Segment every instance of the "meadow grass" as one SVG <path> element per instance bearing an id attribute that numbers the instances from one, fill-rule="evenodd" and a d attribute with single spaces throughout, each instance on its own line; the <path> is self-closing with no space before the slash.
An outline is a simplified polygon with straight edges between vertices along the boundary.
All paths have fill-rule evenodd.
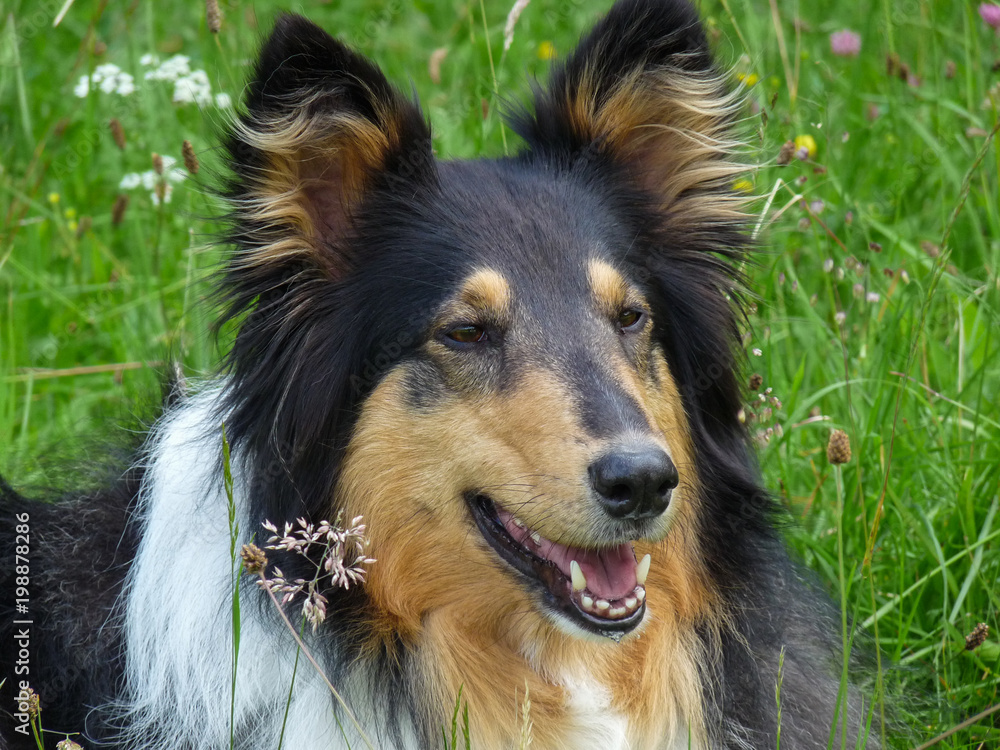
<path id="1" fill-rule="evenodd" d="M 748 392 L 747 416 L 759 437 L 766 481 L 790 512 L 790 542 L 845 610 L 844 638 L 866 631 L 899 668 L 886 674 L 885 693 L 911 700 L 912 743 L 926 742 L 998 703 L 1000 572 L 1000 279 L 1000 148 L 991 135 L 998 123 L 1000 42 L 969 0 L 814 0 L 703 0 L 700 4 L 720 59 L 748 95 L 744 129 L 750 162 L 761 165 L 739 186 L 761 196 L 754 206 L 758 247 L 746 269 L 755 295 L 746 334 L 748 372 L 761 375 L 759 390 Z M 63 2 L 4 3 L 0 63 L 0 472 L 19 483 L 59 481 L 45 457 L 76 436 L 97 434 L 148 409 L 168 361 L 179 361 L 189 376 L 211 375 L 225 343 L 212 340 L 208 276 L 223 252 L 212 245 L 222 207 L 210 191 L 224 173 L 217 145 L 229 108 L 174 103 L 172 82 L 144 80 L 143 55 L 186 55 L 217 92 L 238 100 L 255 47 L 279 8 L 300 11 L 378 61 L 393 81 L 416 90 L 434 127 L 434 146 L 442 158 L 499 155 L 518 146 L 496 115 L 503 100 L 519 100 L 533 74 L 543 79 L 552 53 L 565 54 L 610 0 L 534 0 L 521 16 L 509 51 L 501 42 L 509 3 L 346 0 L 332 4 L 224 3 L 221 34 L 209 33 L 201 3 L 76 0 L 56 29 L 52 22 Z M 192 142 L 201 170 L 173 184 L 172 200 L 155 205 L 150 190 L 120 186 L 124 175 L 151 170 L 153 152 L 180 160 L 183 140 Z M 937 748 L 986 748 L 1000 745 L 997 713 L 941 738 Z M 74 94 L 80 79 L 106 62 L 134 75 L 134 92 Z M 850 435 L 853 459 L 834 472 L 825 454 L 833 427 Z M 829 35 L 845 28 L 861 35 L 857 56 L 833 55 Z M 980 621 L 992 628 L 984 645 L 967 652 L 964 637 Z M 778 165 L 783 144 L 797 137 L 808 158 Z M 117 147 L 108 124 L 113 117 L 123 125 L 124 149 Z M 117 196 L 130 197 L 120 223 L 112 219 Z"/>

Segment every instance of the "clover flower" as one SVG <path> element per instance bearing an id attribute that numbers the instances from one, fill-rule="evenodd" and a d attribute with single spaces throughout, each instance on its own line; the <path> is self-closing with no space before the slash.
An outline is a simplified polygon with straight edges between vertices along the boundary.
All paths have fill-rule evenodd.
<path id="1" fill-rule="evenodd" d="M 995 30 L 1000 30 L 1000 5 L 992 3 L 981 3 L 978 9 L 981 17 L 985 23 Z"/>
<path id="2" fill-rule="evenodd" d="M 841 30 L 830 35 L 830 44 L 832 52 L 837 56 L 846 57 L 855 57 L 859 54 L 861 47 L 861 38 L 859 34 L 849 30 Z"/>

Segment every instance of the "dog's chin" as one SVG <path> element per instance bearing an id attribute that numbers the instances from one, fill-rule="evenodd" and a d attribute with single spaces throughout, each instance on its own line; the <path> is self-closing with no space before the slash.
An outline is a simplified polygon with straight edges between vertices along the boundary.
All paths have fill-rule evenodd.
<path id="1" fill-rule="evenodd" d="M 649 566 L 637 562 L 632 541 L 611 541 L 598 547 L 587 548 L 566 546 L 543 537 L 484 494 L 470 493 L 465 496 L 472 516 L 483 537 L 501 559 L 509 565 L 538 592 L 542 609 L 564 633 L 583 638 L 603 637 L 618 641 L 638 628 L 643 621 L 646 610 L 645 576 Z M 647 534 L 639 533 L 631 538 L 648 538 Z"/>

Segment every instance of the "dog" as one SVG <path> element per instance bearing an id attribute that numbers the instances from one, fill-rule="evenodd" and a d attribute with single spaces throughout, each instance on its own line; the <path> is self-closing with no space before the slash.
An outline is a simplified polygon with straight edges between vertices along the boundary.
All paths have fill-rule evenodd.
<path id="1" fill-rule="evenodd" d="M 228 133 L 230 258 L 218 281 L 226 322 L 237 331 L 224 374 L 189 394 L 177 385 L 127 470 L 110 486 L 41 503 L 2 485 L 3 513 L 30 528 L 33 622 L 21 645 L 4 651 L 6 740 L 30 746 L 11 715 L 23 660 L 41 697 L 46 729 L 80 733 L 93 746 L 171 750 L 246 748 L 439 748 L 457 705 L 465 707 L 474 748 L 540 748 L 759 750 L 781 748 L 821 748 L 842 732 L 878 747 L 859 688 L 841 692 L 840 616 L 790 559 L 776 529 L 780 514 L 760 482 L 751 440 L 741 422 L 740 267 L 748 248 L 744 199 L 732 185 L 743 170 L 736 130 L 743 102 L 714 62 L 696 12 L 686 0 L 619 0 L 508 122 L 525 144 L 515 156 L 467 161 L 438 161 L 424 115 L 371 62 L 301 17 L 282 16 L 262 48 L 240 114 Z M 362 517 L 371 561 L 346 589 L 320 577 L 327 617 L 300 635 L 323 675 L 307 662 L 264 587 L 234 575 L 234 549 L 303 524 Z M 267 550 L 266 575 L 311 578 L 316 561 L 286 548 Z M 4 643 L 16 641 L 17 614 L 8 608 L 2 622 Z M 19 539 L 5 523 L 4 560 L 13 559 Z M 234 601 L 239 604 L 239 655 L 234 655 Z M 5 591 L 20 585 L 5 564 Z M 284 606 L 294 623 L 301 596 Z"/>

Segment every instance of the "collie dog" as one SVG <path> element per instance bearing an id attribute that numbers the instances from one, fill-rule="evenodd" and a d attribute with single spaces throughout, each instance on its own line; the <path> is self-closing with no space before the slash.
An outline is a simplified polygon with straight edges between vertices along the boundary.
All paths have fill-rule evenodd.
<path id="1" fill-rule="evenodd" d="M 282 16 L 261 50 L 239 117 L 228 133 L 231 256 L 218 284 L 236 337 L 223 376 L 189 393 L 176 387 L 141 449 L 115 486 L 43 503 L 2 487 L 4 517 L 30 519 L 32 623 L 26 652 L 47 729 L 81 733 L 83 745 L 168 750 L 286 747 L 295 750 L 440 747 L 458 700 L 467 710 L 473 749 L 519 748 L 528 720 L 536 750 L 764 749 L 824 748 L 840 731 L 869 745 L 866 704 L 855 689 L 842 693 L 839 617 L 792 564 L 775 529 L 776 506 L 761 487 L 750 440 L 741 422 L 739 267 L 747 241 L 741 199 L 731 186 L 741 169 L 734 131 L 742 101 L 713 62 L 696 12 L 686 0 L 621 0 L 508 121 L 525 144 L 514 157 L 440 162 L 420 107 L 390 84 L 376 65 L 301 17 Z M 239 591 L 238 647 L 234 649 L 234 549 L 283 525 L 364 518 L 371 564 L 346 588 L 319 577 L 327 618 L 301 630 L 304 645 L 342 697 L 357 725 L 304 656 L 267 593 L 244 575 Z M 268 574 L 309 579 L 315 556 L 268 550 Z M 18 650 L 4 646 L 6 739 L 22 743 L 13 714 Z M 5 523 L 4 561 L 15 557 L 14 519 Z M 4 644 L 17 640 L 16 613 L 6 609 Z M 295 623 L 301 596 L 286 605 Z M 5 591 L 16 583 L 5 561 Z M 231 467 L 232 502 L 222 477 Z M 223 462 L 223 428 L 232 457 Z"/>

